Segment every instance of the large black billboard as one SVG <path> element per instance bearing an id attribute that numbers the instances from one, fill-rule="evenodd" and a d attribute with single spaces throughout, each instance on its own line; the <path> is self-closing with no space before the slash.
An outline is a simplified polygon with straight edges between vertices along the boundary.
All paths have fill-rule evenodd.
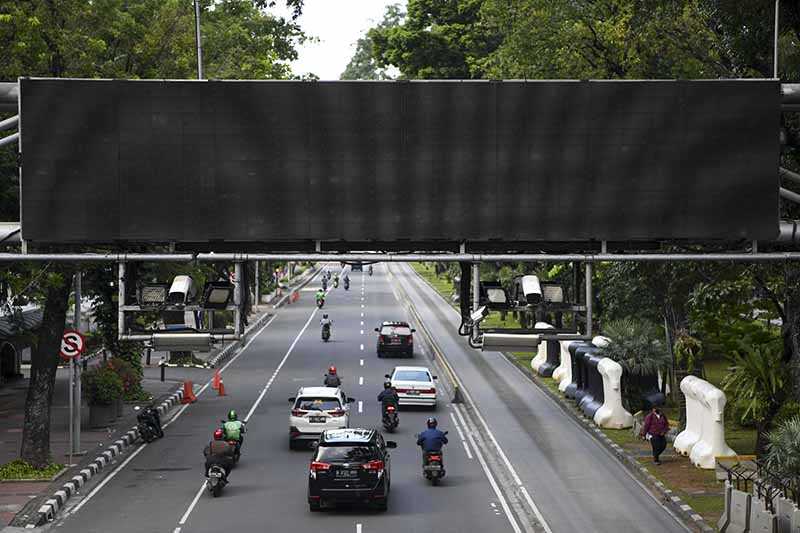
<path id="1" fill-rule="evenodd" d="M 770 239 L 777 235 L 780 89 L 777 81 L 463 81 L 403 82 L 199 81 L 136 81 L 21 79 L 22 238 L 49 243 L 138 241 L 155 242 L 384 241 L 524 241 Z"/>

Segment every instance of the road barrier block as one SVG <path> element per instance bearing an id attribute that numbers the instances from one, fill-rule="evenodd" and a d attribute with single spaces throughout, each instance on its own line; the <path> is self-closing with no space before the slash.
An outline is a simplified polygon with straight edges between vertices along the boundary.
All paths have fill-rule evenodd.
<path id="1" fill-rule="evenodd" d="M 730 521 L 725 528 L 720 530 L 721 533 L 745 533 L 749 531 L 751 500 L 751 494 L 733 489 L 731 491 Z"/>
<path id="2" fill-rule="evenodd" d="M 598 364 L 603 358 L 597 352 L 596 347 L 595 350 L 587 351 L 584 355 L 584 361 L 583 365 L 585 374 L 585 392 L 579 402 L 579 406 L 586 416 L 592 419 L 604 402 L 604 397 L 603 380 L 598 368 Z"/>
<path id="3" fill-rule="evenodd" d="M 763 501 L 752 495 L 750 504 L 751 506 L 750 512 L 749 529 L 750 533 L 777 533 L 777 517 L 772 513 L 766 509 Z"/>
<path id="4" fill-rule="evenodd" d="M 547 360 L 548 356 L 547 351 L 548 349 L 547 342 L 540 342 L 537 351 L 537 355 L 531 360 L 530 364 L 533 371 L 540 375 L 540 368 Z M 543 329 L 554 328 L 550 324 L 543 322 L 538 322 L 534 325 L 536 329 Z"/>
<path id="5" fill-rule="evenodd" d="M 780 533 L 800 533 L 800 511 L 793 501 L 780 496 L 776 496 L 774 501 L 777 520 L 777 531 Z M 793 526 L 793 520 L 796 516 L 797 518 Z"/>
<path id="6" fill-rule="evenodd" d="M 568 385 L 567 374 L 569 374 L 569 380 L 571 380 L 571 356 L 568 348 L 571 341 L 559 341 L 559 348 L 560 352 L 559 356 L 560 362 L 559 366 L 554 371 L 552 377 L 559 385 L 559 389 L 563 393 L 562 383 L 564 388 Z"/>
<path id="7" fill-rule="evenodd" d="M 594 413 L 594 421 L 598 426 L 606 428 L 620 429 L 632 427 L 633 423 L 633 416 L 624 407 L 622 403 L 621 382 L 623 370 L 620 364 L 608 358 L 603 358 L 597 363 L 597 368 L 602 378 L 603 386 L 603 405 Z"/>
<path id="8" fill-rule="evenodd" d="M 676 451 L 680 454 L 686 456 L 690 454 L 692 448 L 700 438 L 700 434 L 702 430 L 702 408 L 698 400 L 694 388 L 698 386 L 697 382 L 702 380 L 695 376 L 687 376 L 681 380 L 680 388 L 686 399 L 686 426 L 684 430 L 677 435 L 673 445 Z"/>
<path id="9" fill-rule="evenodd" d="M 544 377 L 552 377 L 553 373 L 560 363 L 560 349 L 559 342 L 555 340 L 547 340 L 540 344 L 546 345 L 546 360 L 539 368 L 539 374 Z"/>
<path id="10" fill-rule="evenodd" d="M 699 380 L 689 391 L 695 394 L 695 398 L 700 405 L 702 418 L 702 427 L 700 437 L 691 450 L 689 456 L 690 460 L 695 466 L 705 469 L 715 469 L 717 456 L 733 456 L 737 454 L 725 443 L 724 428 L 724 410 L 726 403 L 726 396 L 721 390 L 704 380 Z"/>
<path id="11" fill-rule="evenodd" d="M 730 482 L 726 480 L 725 482 L 724 497 L 724 511 L 717 523 L 718 531 L 724 532 L 730 524 L 731 518 L 731 505 L 732 487 Z"/>
<path id="12" fill-rule="evenodd" d="M 569 344 L 569 349 L 571 356 L 570 360 L 571 364 L 570 381 L 566 386 L 563 391 L 568 398 L 576 399 L 579 392 L 583 387 L 582 362 L 585 351 L 594 347 L 588 342 L 574 342 Z"/>

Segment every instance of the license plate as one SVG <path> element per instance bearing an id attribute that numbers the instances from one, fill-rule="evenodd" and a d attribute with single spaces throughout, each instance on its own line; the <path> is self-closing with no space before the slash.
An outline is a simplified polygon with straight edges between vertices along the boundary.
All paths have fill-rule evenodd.
<path id="1" fill-rule="evenodd" d="M 321 416 L 313 416 L 308 418 L 311 423 L 325 423 L 326 419 L 325 417 Z"/>
<path id="2" fill-rule="evenodd" d="M 336 473 L 336 477 L 339 478 L 345 478 L 349 479 L 358 477 L 358 471 L 354 470 L 337 470 Z"/>
<path id="3" fill-rule="evenodd" d="M 390 342 L 390 344 L 396 345 L 401 343 L 401 339 L 397 338 L 392 338 Z"/>
<path id="4" fill-rule="evenodd" d="M 437 465 L 431 464 L 430 465 L 426 465 L 425 470 L 437 471 L 441 470 L 441 465 Z"/>
<path id="5" fill-rule="evenodd" d="M 419 395 L 420 393 L 419 391 L 413 390 L 409 390 L 407 394 L 410 395 Z"/>

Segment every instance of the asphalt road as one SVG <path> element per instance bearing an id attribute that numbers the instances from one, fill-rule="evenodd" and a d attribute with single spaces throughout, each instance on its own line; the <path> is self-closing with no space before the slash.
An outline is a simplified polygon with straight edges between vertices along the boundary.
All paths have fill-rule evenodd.
<path id="1" fill-rule="evenodd" d="M 317 281 L 308 285 L 298 303 L 284 307 L 221 372 L 228 395 L 221 398 L 209 387 L 170 423 L 164 438 L 123 457 L 118 467 L 69 503 L 67 512 L 51 526 L 65 532 L 175 532 L 264 531 L 386 532 L 623 531 L 682 531 L 681 527 L 601 448 L 499 354 L 481 354 L 469 348 L 455 333 L 456 316 L 431 289 L 405 267 L 378 265 L 373 276 L 351 272 L 351 291 L 331 290 L 324 309 L 333 321 L 332 342 L 322 343 L 319 333 L 320 314 L 312 303 Z M 307 470 L 311 452 L 288 450 L 288 399 L 301 386 L 320 385 L 326 367 L 336 364 L 347 393 L 358 401 L 351 405 L 351 427 L 374 427 L 381 424 L 377 399 L 384 376 L 396 364 L 429 364 L 429 350 L 418 340 L 414 361 L 376 358 L 374 328 L 381 320 L 411 320 L 400 300 L 407 292 L 437 342 L 448 356 L 478 409 L 452 405 L 443 397 L 435 414 L 452 438 L 445 455 L 448 475 L 437 488 L 422 479 L 414 434 L 422 430 L 430 410 L 401 410 L 399 431 L 385 437 L 399 444 L 392 452 L 392 488 L 388 513 L 348 507 L 311 514 L 306 503 Z M 250 419 L 242 459 L 220 498 L 213 499 L 203 488 L 203 448 L 229 408 Z"/>

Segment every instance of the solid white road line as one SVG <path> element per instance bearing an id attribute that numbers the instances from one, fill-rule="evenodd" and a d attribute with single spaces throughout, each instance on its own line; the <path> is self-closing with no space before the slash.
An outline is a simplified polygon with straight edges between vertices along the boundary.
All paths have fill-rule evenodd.
<path id="1" fill-rule="evenodd" d="M 463 433 L 455 417 L 453 412 L 449 412 L 450 416 L 459 435 L 467 455 L 469 459 L 474 459 L 470 451 Z"/>
<path id="2" fill-rule="evenodd" d="M 509 506 L 505 498 L 489 468 L 482 453 L 475 443 L 471 433 L 467 433 L 467 436 L 472 446 L 484 472 L 492 487 L 515 533 L 523 533 L 513 515 Z M 466 426 L 462 418 L 462 423 Z"/>
<path id="3" fill-rule="evenodd" d="M 179 525 L 182 526 L 185 524 L 194 508 L 198 502 L 205 489 L 205 481 L 203 483 L 192 501 L 189 507 L 179 521 Z"/>
<path id="4" fill-rule="evenodd" d="M 72 509 L 65 513 L 65 517 L 76 513 L 87 503 L 133 459 L 147 447 L 149 443 L 142 443 L 142 445 L 138 448 L 124 461 L 113 471 L 83 499 Z M 243 354 L 254 340 L 273 322 L 277 315 L 275 315 L 262 326 L 233 358 L 220 369 L 220 373 L 224 372 L 227 368 Z M 185 404 L 180 409 L 173 417 L 162 426 L 165 429 L 180 417 L 191 404 Z M 210 386 L 211 379 L 194 395 L 198 397 Z"/>
<path id="5" fill-rule="evenodd" d="M 358 401 L 358 412 L 361 413 L 363 412 L 363 401 Z"/>
<path id="6" fill-rule="evenodd" d="M 473 457 L 465 440 L 461 440 L 462 444 L 469 459 L 473 459 Z"/>

